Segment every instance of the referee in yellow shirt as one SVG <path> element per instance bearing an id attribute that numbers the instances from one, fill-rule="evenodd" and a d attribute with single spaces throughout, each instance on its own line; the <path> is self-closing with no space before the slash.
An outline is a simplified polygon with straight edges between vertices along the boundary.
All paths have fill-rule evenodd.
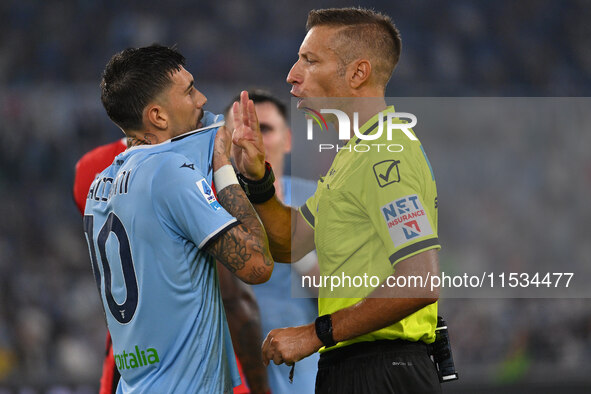
<path id="1" fill-rule="evenodd" d="M 437 194 L 433 172 L 421 144 L 412 133 L 393 132 L 390 141 L 385 131 L 378 139 L 380 118 L 384 124 L 395 109 L 387 106 L 384 97 L 385 88 L 398 61 L 401 48 L 400 34 L 389 17 L 369 10 L 355 8 L 311 10 L 307 23 L 307 34 L 299 50 L 298 59 L 286 79 L 292 86 L 291 94 L 300 99 L 298 107 L 319 110 L 316 98 L 350 97 L 358 100 L 352 108 L 343 99 L 339 108 L 353 119 L 353 111 L 359 114 L 360 134 L 376 139 L 371 141 L 370 150 L 358 149 L 363 140 L 354 135 L 336 156 L 328 173 L 320 180 L 315 194 L 297 211 L 283 205 L 274 195 L 272 168 L 264 163 L 264 151 L 253 105 L 244 91 L 240 103 L 234 105 L 235 117 L 244 125 L 234 132 L 232 152 L 239 173 L 239 179 L 265 226 L 274 260 L 282 262 L 296 261 L 315 247 L 317 251 L 321 277 L 341 277 L 345 283 L 343 288 L 321 287 L 319 297 L 319 317 L 308 325 L 274 329 L 268 335 L 263 345 L 263 356 L 266 362 L 292 364 L 320 349 L 321 355 L 316 382 L 316 393 L 439 393 L 441 389 L 436 369 L 429 356 L 427 345 L 435 340 L 438 288 L 392 287 L 397 278 L 412 276 L 426 278 L 439 274 L 437 251 L 440 247 L 437 236 Z M 359 281 L 365 275 L 373 278 L 372 284 L 358 288 L 347 283 L 346 278 Z M 389 145 L 400 145 L 405 149 L 395 152 L 385 148 Z"/>

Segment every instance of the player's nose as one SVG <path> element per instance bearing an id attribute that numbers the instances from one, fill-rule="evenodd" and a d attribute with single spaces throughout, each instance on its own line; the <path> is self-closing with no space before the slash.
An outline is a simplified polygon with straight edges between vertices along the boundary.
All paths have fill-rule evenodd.
<path id="1" fill-rule="evenodd" d="M 207 99 L 206 96 L 199 91 L 197 89 L 195 104 L 197 108 L 201 108 L 207 103 Z"/>

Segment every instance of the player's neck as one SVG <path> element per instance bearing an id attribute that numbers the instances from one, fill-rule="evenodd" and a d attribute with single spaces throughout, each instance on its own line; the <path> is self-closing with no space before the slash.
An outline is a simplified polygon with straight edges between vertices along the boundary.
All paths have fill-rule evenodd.
<path id="1" fill-rule="evenodd" d="M 155 133 L 147 131 L 146 132 L 140 131 L 130 131 L 126 133 L 127 145 L 127 149 L 135 146 L 144 145 L 153 145 L 158 144 L 165 141 Z"/>

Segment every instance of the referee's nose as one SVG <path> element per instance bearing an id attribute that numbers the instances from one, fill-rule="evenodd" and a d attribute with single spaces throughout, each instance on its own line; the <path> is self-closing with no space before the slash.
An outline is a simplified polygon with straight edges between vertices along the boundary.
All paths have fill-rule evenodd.
<path id="1" fill-rule="evenodd" d="M 302 74 L 300 68 L 301 59 L 298 59 L 289 72 L 287 77 L 286 80 L 289 84 L 293 85 L 300 84 L 302 81 Z"/>

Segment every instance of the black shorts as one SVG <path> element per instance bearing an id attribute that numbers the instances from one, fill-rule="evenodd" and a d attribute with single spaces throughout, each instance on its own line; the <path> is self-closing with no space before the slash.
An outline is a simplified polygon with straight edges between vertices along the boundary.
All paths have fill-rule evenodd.
<path id="1" fill-rule="evenodd" d="M 411 393 L 442 393 L 436 368 L 428 353 L 427 345 L 422 342 L 412 342 L 400 340 L 379 340 L 381 341 L 356 343 L 348 346 L 323 353 L 320 357 L 316 382 L 316 393 L 325 394 L 365 394 L 394 393 L 398 394 Z"/>

